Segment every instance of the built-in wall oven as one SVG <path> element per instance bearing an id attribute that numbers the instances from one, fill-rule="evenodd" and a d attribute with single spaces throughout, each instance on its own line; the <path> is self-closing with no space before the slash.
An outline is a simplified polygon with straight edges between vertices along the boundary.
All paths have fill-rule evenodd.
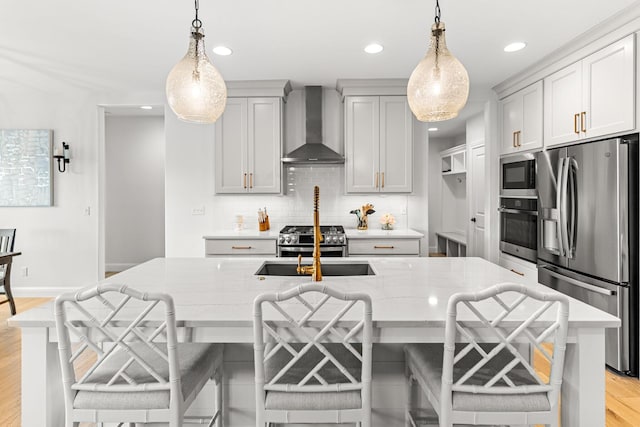
<path id="1" fill-rule="evenodd" d="M 525 198 L 501 198 L 500 215 L 500 251 L 535 263 L 537 258 L 537 199 Z"/>
<path id="2" fill-rule="evenodd" d="M 538 204 L 536 186 L 536 158 L 534 154 L 527 153 L 501 158 L 500 219 L 500 251 L 535 263 L 537 259 L 537 228 Z"/>

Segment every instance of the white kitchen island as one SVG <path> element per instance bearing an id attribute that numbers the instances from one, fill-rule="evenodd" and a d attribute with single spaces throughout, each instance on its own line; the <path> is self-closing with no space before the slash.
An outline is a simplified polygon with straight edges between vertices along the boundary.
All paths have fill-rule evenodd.
<path id="1" fill-rule="evenodd" d="M 261 292 L 285 290 L 297 284 L 309 281 L 309 277 L 258 276 L 254 274 L 265 260 L 254 258 L 172 258 L 155 259 L 113 276 L 104 282 L 123 283 L 141 290 L 168 292 L 174 296 L 178 324 L 188 338 L 195 341 L 233 343 L 249 346 L 253 339 L 252 324 L 253 299 Z M 325 277 L 324 283 L 344 291 L 367 291 L 373 299 L 374 340 L 378 343 L 397 345 L 410 342 L 442 342 L 447 301 L 453 293 L 479 290 L 500 282 L 517 282 L 520 276 L 480 258 L 373 258 L 369 260 L 376 276 Z M 605 426 L 604 329 L 621 325 L 617 318 L 575 300 L 571 300 L 568 343 L 562 391 L 562 426 L 598 427 Z M 55 427 L 61 426 L 64 413 L 52 303 L 10 317 L 10 326 L 22 327 L 22 426 Z M 251 425 L 253 390 L 251 374 L 247 372 L 244 391 L 227 391 L 225 407 L 235 406 L 234 399 L 248 401 L 243 416 L 229 416 L 227 425 Z M 404 425 L 401 417 L 384 418 L 384 411 L 374 411 L 374 425 Z M 225 350 L 225 363 L 235 363 L 233 345 L 230 351 Z M 330 259 L 323 263 L 350 263 L 355 259 Z M 236 373 L 225 373 L 227 381 L 237 381 Z M 521 311 L 523 318 L 528 317 L 531 309 L 525 305 Z M 253 367 L 250 361 L 245 361 L 246 369 Z M 538 283 L 541 290 L 553 292 Z M 402 373 L 401 369 L 393 374 L 398 378 Z M 376 400 L 376 391 L 374 387 L 374 407 Z M 376 376 L 374 355 L 374 382 Z"/>

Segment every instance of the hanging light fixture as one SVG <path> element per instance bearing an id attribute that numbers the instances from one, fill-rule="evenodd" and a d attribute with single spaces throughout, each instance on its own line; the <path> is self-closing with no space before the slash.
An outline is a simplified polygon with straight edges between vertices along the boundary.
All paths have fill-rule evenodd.
<path id="1" fill-rule="evenodd" d="M 456 117 L 467 101 L 469 90 L 469 78 L 466 69 L 451 53 L 447 48 L 445 38 L 445 24 L 439 20 L 441 15 L 439 0 L 436 0 L 435 21 L 431 29 L 431 42 L 428 52 L 416 67 L 412 73 L 408 83 L 407 91 L 409 106 L 419 121 L 432 122 L 447 120 Z"/>
<path id="2" fill-rule="evenodd" d="M 183 121 L 198 123 L 213 123 L 220 117 L 226 107 L 227 91 L 223 78 L 207 57 L 204 45 L 204 34 L 201 21 L 198 17 L 199 0 L 195 0 L 195 18 L 192 22 L 190 41 L 187 54 L 173 68 L 168 75 L 166 85 L 166 93 L 169 105 L 176 115 Z"/>

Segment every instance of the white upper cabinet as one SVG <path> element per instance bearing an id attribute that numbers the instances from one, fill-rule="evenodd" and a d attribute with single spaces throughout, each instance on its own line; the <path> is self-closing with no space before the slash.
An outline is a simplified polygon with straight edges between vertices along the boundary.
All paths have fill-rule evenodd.
<path id="1" fill-rule="evenodd" d="M 635 125 L 634 81 L 635 77 L 634 55 L 635 49 L 633 34 L 555 73 L 544 79 L 544 139 L 546 147 L 560 144 L 634 129 Z"/>
<path id="2" fill-rule="evenodd" d="M 240 97 L 238 98 L 228 98 L 225 111 L 216 124 L 216 156 L 215 185 L 216 193 L 281 193 L 282 107 L 282 99 L 273 97 L 256 98 L 252 97 Z"/>
<path id="3" fill-rule="evenodd" d="M 542 148 L 543 144 L 543 114 L 542 110 L 543 90 L 543 85 L 541 80 L 503 99 L 499 103 L 502 130 L 501 135 L 502 141 L 500 154 L 505 154 Z"/>
<path id="4" fill-rule="evenodd" d="M 409 108 L 406 96 L 346 96 L 345 100 L 346 188 L 346 193 L 370 193 L 374 192 L 391 193 L 407 193 L 412 191 L 412 114 Z"/>

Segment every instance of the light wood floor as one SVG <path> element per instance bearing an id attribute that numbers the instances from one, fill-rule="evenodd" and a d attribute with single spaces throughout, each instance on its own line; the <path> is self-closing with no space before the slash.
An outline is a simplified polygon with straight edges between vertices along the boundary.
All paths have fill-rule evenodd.
<path id="1" fill-rule="evenodd" d="M 7 304 L 0 306 L 0 427 L 20 427 L 21 355 L 20 329 L 8 327 L 6 321 L 9 316 L 9 308 Z M 617 375 L 607 370 L 606 375 L 606 427 L 640 427 L 640 380 Z M 44 303 L 50 299 L 47 298 L 16 298 L 17 312 L 21 312 Z M 542 370 L 546 368 L 540 364 L 537 368 Z M 82 424 L 87 427 L 92 424 Z"/>

